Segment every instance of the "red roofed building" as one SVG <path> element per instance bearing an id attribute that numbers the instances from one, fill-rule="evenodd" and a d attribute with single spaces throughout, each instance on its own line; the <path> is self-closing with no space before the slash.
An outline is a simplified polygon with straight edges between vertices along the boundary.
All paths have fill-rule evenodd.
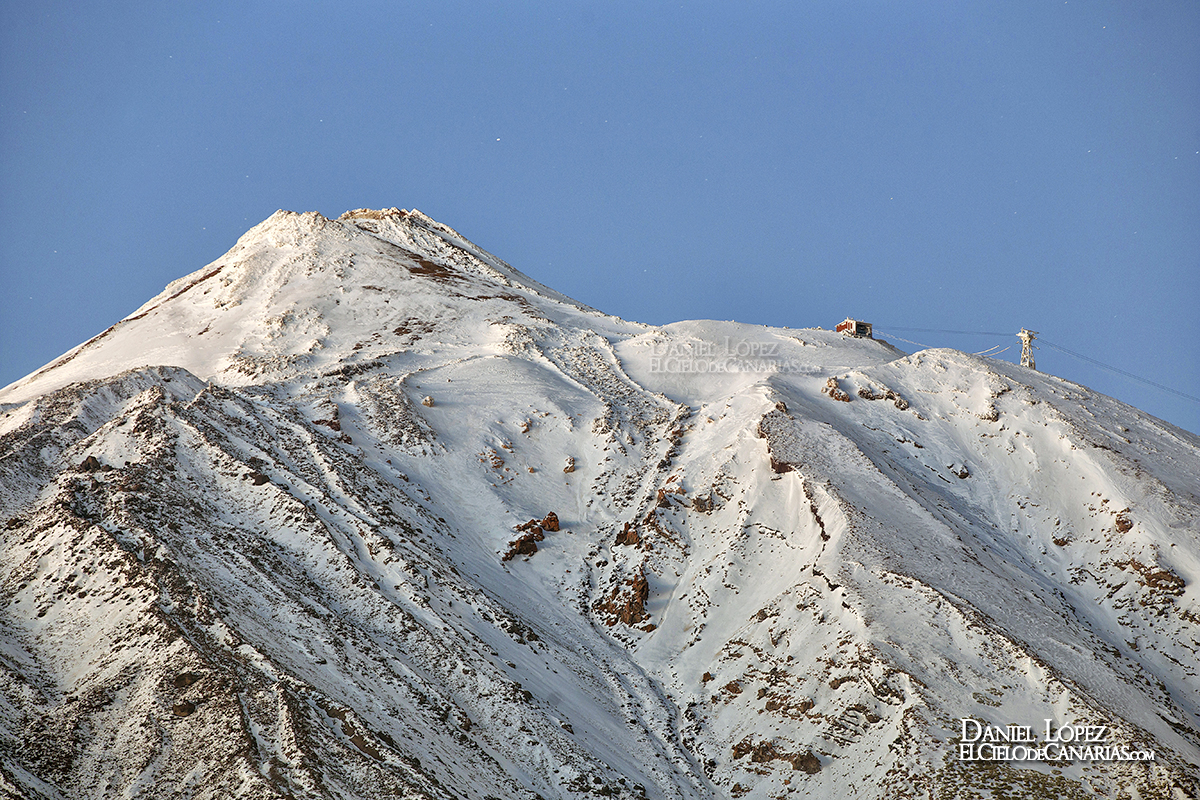
<path id="1" fill-rule="evenodd" d="M 836 331 L 860 338 L 872 338 L 872 327 L 871 323 L 848 318 L 836 326 Z"/>

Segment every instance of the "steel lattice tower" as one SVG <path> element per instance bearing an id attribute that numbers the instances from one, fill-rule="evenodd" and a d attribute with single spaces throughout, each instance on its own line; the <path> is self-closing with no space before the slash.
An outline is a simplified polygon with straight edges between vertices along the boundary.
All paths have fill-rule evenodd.
<path id="1" fill-rule="evenodd" d="M 1021 365 L 1036 370 L 1036 364 L 1033 352 L 1035 348 L 1032 343 L 1038 332 L 1022 328 L 1017 337 L 1022 341 Z"/>

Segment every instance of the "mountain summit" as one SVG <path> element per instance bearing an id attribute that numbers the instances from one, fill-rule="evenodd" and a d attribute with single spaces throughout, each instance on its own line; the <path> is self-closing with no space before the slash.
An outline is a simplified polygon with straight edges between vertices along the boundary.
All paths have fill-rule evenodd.
<path id="1" fill-rule="evenodd" d="M 655 328 L 610 317 L 548 289 L 419 211 L 357 209 L 337 219 L 280 211 L 245 234 L 226 255 L 182 279 L 107 330 L 0 393 L 0 788 L 28 798 L 713 798 L 1196 797 L 1200 790 L 1200 438 L 1076 384 L 994 359 L 937 349 L 906 355 L 882 341 L 828 331 L 693 320 Z"/>

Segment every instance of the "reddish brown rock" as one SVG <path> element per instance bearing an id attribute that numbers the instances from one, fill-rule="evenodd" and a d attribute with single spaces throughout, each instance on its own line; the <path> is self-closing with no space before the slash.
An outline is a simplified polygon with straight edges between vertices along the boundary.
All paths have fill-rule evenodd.
<path id="1" fill-rule="evenodd" d="M 622 584 L 614 589 L 607 600 L 596 605 L 596 610 L 610 616 L 606 622 L 610 627 L 618 622 L 631 626 L 649 619 L 649 615 L 645 610 L 645 604 L 648 599 L 649 591 L 648 581 L 642 571 L 636 577 L 625 580 Z"/>
<path id="2" fill-rule="evenodd" d="M 191 685 L 199 680 L 202 676 L 189 671 L 177 675 L 173 681 L 175 688 L 184 688 Z"/>
<path id="3" fill-rule="evenodd" d="M 786 759 L 792 764 L 794 770 L 801 770 L 808 774 L 814 774 L 820 771 L 821 767 L 820 761 L 814 753 L 808 751 L 803 754 L 792 755 Z"/>
<path id="4" fill-rule="evenodd" d="M 502 561 L 508 561 L 519 555 L 531 556 L 538 551 L 536 542 L 545 540 L 543 530 L 535 524 L 525 534 L 509 543 L 510 548 L 502 557 Z"/>
<path id="5" fill-rule="evenodd" d="M 622 531 L 618 533 L 615 542 L 618 545 L 637 545 L 640 539 L 638 532 L 631 523 L 626 522 Z"/>
<path id="6" fill-rule="evenodd" d="M 830 377 L 822 389 L 822 393 L 826 393 L 834 400 L 845 402 L 850 402 L 850 395 L 839 387 L 838 381 L 836 377 Z"/>
<path id="7" fill-rule="evenodd" d="M 627 601 L 618 614 L 620 621 L 627 625 L 632 625 L 648 619 L 649 615 L 645 612 L 644 605 L 648 598 L 648 582 L 643 573 L 641 573 L 630 582 L 631 590 Z"/>
<path id="8" fill-rule="evenodd" d="M 793 770 L 803 771 L 809 774 L 814 774 L 821 769 L 820 759 L 810 750 L 803 753 L 794 754 L 780 751 L 771 741 L 765 740 L 755 743 L 747 737 L 733 746 L 732 751 L 733 758 L 737 760 L 749 754 L 753 763 L 764 763 L 776 760 L 784 761 L 792 765 Z"/>

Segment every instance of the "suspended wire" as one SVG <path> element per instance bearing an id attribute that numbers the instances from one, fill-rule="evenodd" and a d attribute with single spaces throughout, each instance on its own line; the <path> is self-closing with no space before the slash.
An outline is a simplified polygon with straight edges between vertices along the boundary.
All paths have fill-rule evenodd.
<path id="1" fill-rule="evenodd" d="M 904 327 L 884 326 L 876 325 L 874 327 L 892 331 L 925 332 L 966 335 L 1009 336 L 1013 334 L 1006 332 L 970 331 Z"/>
<path id="2" fill-rule="evenodd" d="M 1122 369 L 1106 364 L 1095 359 L 1055 344 L 1044 339 L 1037 339 L 1044 345 L 1112 372 L 1195 402 L 1200 402 L 1200 398 L 1134 374 Z"/>
<path id="3" fill-rule="evenodd" d="M 1050 342 L 1041 337 L 1037 341 L 1051 348 L 1109 371 L 1200 404 L 1200 398 L 1135 374 Z M 882 333 L 886 334 L 890 331 L 923 332 L 962 335 L 1008 336 L 1013 334 L 1008 333 L 920 328 L 882 326 L 874 326 Z M 892 335 L 892 338 L 922 347 L 929 348 L 931 346 Z M 991 348 L 975 355 L 985 355 L 993 357 L 1005 352 L 1010 348 L 994 353 L 988 352 L 996 348 Z"/>
<path id="4" fill-rule="evenodd" d="M 890 331 L 897 330 L 924 330 L 930 332 L 955 333 L 964 333 L 953 331 L 941 331 L 933 329 L 880 328 L 876 325 L 875 330 L 891 339 L 893 339 L 927 349 L 934 349 L 934 346 L 918 342 L 895 335 Z M 1001 344 L 997 344 L 992 347 L 978 353 L 973 354 L 988 357 L 997 356 L 1011 349 L 1011 345 L 998 352 L 991 352 L 1001 347 Z M 1008 335 L 996 333 L 986 335 Z"/>
<path id="5" fill-rule="evenodd" d="M 910 331 L 957 334 L 974 334 L 994 336 L 1007 336 L 1011 334 L 1003 333 L 981 332 L 953 331 L 937 329 L 882 326 L 874 325 L 874 330 L 885 335 L 890 338 L 928 349 L 933 349 L 934 346 L 918 342 L 894 335 L 891 331 Z M 988 350 L 994 350 L 1002 345 L 998 344 Z"/>
<path id="6" fill-rule="evenodd" d="M 935 349 L 933 346 L 914 341 L 890 334 L 887 330 L 884 330 L 874 329 L 888 336 L 889 338 L 901 341 L 927 349 Z"/>

